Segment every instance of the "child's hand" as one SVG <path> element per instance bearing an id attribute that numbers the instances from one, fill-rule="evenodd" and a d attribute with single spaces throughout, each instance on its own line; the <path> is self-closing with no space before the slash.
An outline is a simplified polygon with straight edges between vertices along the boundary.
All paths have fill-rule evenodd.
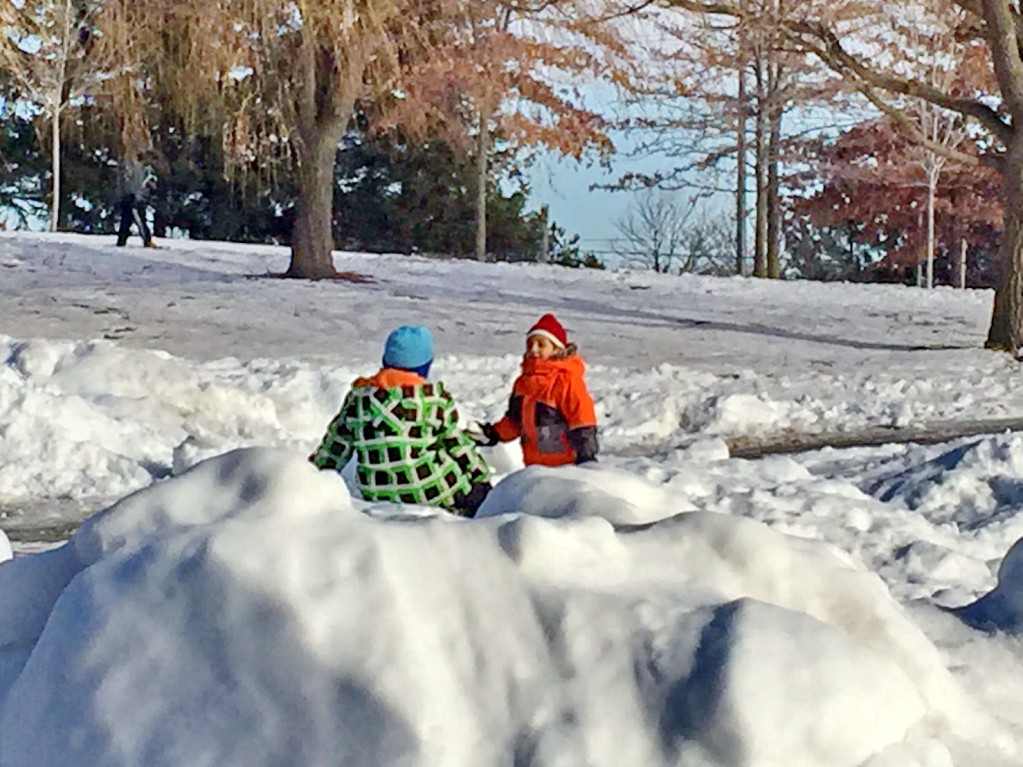
<path id="1" fill-rule="evenodd" d="M 476 422 L 465 430 L 468 435 L 472 438 L 477 445 L 490 447 L 499 443 L 500 439 L 492 424 Z"/>

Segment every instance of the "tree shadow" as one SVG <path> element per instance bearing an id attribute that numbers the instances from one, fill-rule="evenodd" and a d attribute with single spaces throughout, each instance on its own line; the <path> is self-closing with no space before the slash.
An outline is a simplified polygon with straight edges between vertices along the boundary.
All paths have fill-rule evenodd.
<path id="1" fill-rule="evenodd" d="M 378 280 L 368 275 L 351 271 L 341 271 L 328 275 L 308 277 L 299 276 L 285 272 L 281 273 L 270 273 L 259 275 L 245 275 L 249 279 L 269 279 L 292 280 L 315 282 L 341 282 L 359 284 L 375 284 Z"/>
<path id="2" fill-rule="evenodd" d="M 982 345 L 936 344 L 906 344 L 857 340 L 774 327 L 754 322 L 740 323 L 672 315 L 647 310 L 618 307 L 610 303 L 578 298 L 561 299 L 560 309 L 580 312 L 586 314 L 589 321 L 619 324 L 619 318 L 627 318 L 635 325 L 644 320 L 647 327 L 657 327 L 687 330 L 702 330 L 754 335 L 869 351 L 897 351 L 918 352 L 981 349 Z M 525 304 L 535 303 L 535 298 L 530 296 L 502 293 L 502 297 Z"/>

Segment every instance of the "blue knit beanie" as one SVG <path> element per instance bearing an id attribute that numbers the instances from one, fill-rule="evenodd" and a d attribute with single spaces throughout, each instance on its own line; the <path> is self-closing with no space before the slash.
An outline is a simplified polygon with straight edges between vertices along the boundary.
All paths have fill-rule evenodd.
<path id="1" fill-rule="evenodd" d="M 384 367 L 404 369 L 426 377 L 434 356 L 434 348 L 432 335 L 429 329 L 421 325 L 412 326 L 406 325 L 393 330 L 386 340 L 383 358 Z"/>

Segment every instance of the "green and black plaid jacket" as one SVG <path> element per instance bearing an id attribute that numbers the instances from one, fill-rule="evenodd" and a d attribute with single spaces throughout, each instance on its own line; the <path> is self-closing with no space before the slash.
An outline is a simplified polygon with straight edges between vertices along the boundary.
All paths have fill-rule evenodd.
<path id="1" fill-rule="evenodd" d="M 458 416 L 453 399 L 440 382 L 386 387 L 376 385 L 380 374 L 373 379 L 357 379 L 316 452 L 309 459 L 320 468 L 341 470 L 354 454 L 358 462 L 357 477 L 364 499 L 432 505 L 454 510 L 456 496 L 468 494 L 476 484 L 488 480 L 489 469 L 472 439 L 457 426 Z"/>

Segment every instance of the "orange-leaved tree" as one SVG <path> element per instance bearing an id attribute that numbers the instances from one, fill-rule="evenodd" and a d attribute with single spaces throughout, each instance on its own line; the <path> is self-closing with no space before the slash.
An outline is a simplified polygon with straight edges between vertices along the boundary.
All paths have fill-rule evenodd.
<path id="1" fill-rule="evenodd" d="M 466 6 L 465 0 L 298 0 L 290 4 L 269 0 L 219 0 L 213 4 L 199 0 L 106 0 L 103 17 L 109 35 L 123 41 L 122 50 L 132 71 L 123 78 L 116 109 L 123 114 L 136 113 L 146 100 L 138 94 L 152 88 L 167 97 L 162 104 L 184 116 L 186 125 L 224 134 L 228 158 L 243 161 L 272 153 L 287 162 L 298 191 L 288 276 L 319 278 L 335 276 L 331 216 L 335 154 L 360 100 L 370 100 L 401 89 L 401 72 L 443 53 L 436 48 L 436 26 L 447 22 L 450 10 Z M 144 129 L 127 142 L 126 151 L 144 140 Z"/>
<path id="2" fill-rule="evenodd" d="M 436 27 L 436 49 L 446 53 L 414 68 L 403 80 L 402 98 L 395 100 L 382 124 L 421 124 L 423 130 L 437 132 L 475 157 L 477 198 L 476 257 L 483 259 L 486 253 L 486 213 L 487 187 L 493 177 L 497 147 L 503 158 L 513 157 L 525 148 L 544 146 L 578 159 L 588 147 L 606 156 L 613 150 L 604 116 L 584 106 L 581 85 L 628 83 L 629 54 L 623 43 L 611 2 L 602 5 L 599 13 L 587 13 L 576 0 L 479 0 L 450 15 L 446 25 Z"/>
<path id="3" fill-rule="evenodd" d="M 247 162 L 272 155 L 288 163 L 298 191 L 289 276 L 316 278 L 333 276 L 331 211 L 334 159 L 340 140 L 358 111 L 384 126 L 400 124 L 405 136 L 438 131 L 468 104 L 476 115 L 493 116 L 508 93 L 509 73 L 519 73 L 523 84 L 542 67 L 544 58 L 511 37 L 509 22 L 522 14 L 544 17 L 560 11 L 559 25 L 566 26 L 576 2 L 545 0 L 534 7 L 488 0 L 302 0 L 284 5 L 274 0 L 220 0 L 212 5 L 196 0 L 107 0 L 104 13 L 112 36 L 119 36 L 132 69 L 122 80 L 120 114 L 137 114 L 141 90 L 153 89 L 167 95 L 166 105 L 184 116 L 186 124 L 224 133 L 227 157 Z M 562 125 L 545 136 L 571 133 L 572 125 Z M 144 130 L 126 146 L 144 142 Z M 588 122 L 583 109 L 573 119 Z"/>

